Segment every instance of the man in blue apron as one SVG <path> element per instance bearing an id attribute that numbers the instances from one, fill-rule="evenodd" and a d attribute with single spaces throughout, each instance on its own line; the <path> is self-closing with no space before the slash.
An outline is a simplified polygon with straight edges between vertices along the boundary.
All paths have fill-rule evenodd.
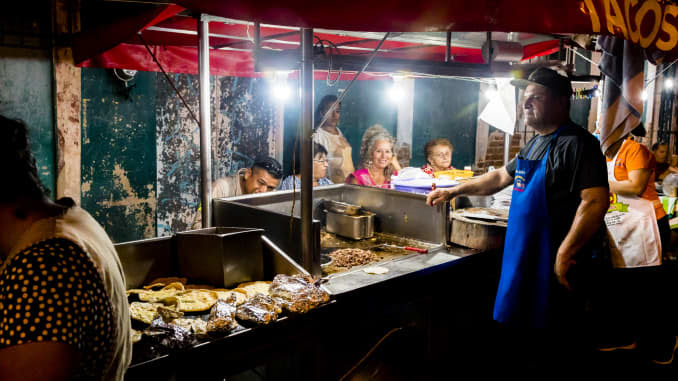
<path id="1" fill-rule="evenodd" d="M 567 320 L 561 298 L 577 288 L 575 270 L 591 259 L 593 248 L 602 242 L 603 218 L 609 205 L 606 165 L 597 140 L 585 129 L 573 123 L 569 117 L 572 89 L 570 80 L 550 69 L 538 68 L 525 80 L 513 80 L 512 84 L 524 90 L 522 110 L 525 125 L 534 130 L 536 134 L 506 166 L 458 186 L 431 192 L 426 200 L 429 205 L 436 205 L 460 195 L 487 195 L 495 193 L 513 184 L 512 198 L 502 261 L 501 275 L 494 308 L 494 320 L 511 327 L 534 328 L 549 328 L 556 321 Z"/>

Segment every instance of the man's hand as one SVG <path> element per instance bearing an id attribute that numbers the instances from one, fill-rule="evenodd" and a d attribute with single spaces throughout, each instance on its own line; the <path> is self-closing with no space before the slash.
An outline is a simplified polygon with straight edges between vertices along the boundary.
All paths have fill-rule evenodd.
<path id="1" fill-rule="evenodd" d="M 572 266 L 576 264 L 575 260 L 571 259 L 571 255 L 562 254 L 558 253 L 555 264 L 554 269 L 558 282 L 569 290 L 573 290 L 572 289 L 567 278 L 569 270 Z"/>
<path id="2" fill-rule="evenodd" d="M 427 205 L 434 206 L 445 202 L 449 200 L 456 195 L 453 192 L 454 188 L 450 189 L 437 189 L 429 193 L 426 200 Z"/>

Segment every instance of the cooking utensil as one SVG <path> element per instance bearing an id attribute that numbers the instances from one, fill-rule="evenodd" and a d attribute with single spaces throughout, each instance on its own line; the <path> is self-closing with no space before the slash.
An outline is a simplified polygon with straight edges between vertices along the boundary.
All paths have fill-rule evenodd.
<path id="1" fill-rule="evenodd" d="M 428 249 L 414 247 L 408 246 L 401 246 L 390 244 L 379 244 L 381 245 L 377 245 L 370 248 L 368 249 L 377 249 L 381 247 L 393 248 L 398 249 L 417 252 L 420 253 L 428 253 Z"/>

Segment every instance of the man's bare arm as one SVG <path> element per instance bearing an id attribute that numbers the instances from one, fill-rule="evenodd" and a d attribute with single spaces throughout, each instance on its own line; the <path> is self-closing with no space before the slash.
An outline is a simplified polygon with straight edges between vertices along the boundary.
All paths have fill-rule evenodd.
<path id="1" fill-rule="evenodd" d="M 554 270 L 559 282 L 567 288 L 571 289 L 567 278 L 567 274 L 571 266 L 575 263 L 574 256 L 589 240 L 601 226 L 603 223 L 605 214 L 609 207 L 609 191 L 607 187 L 596 187 L 584 189 L 580 192 L 581 200 L 571 227 L 567 235 L 559 247 L 556 258 Z"/>
<path id="2" fill-rule="evenodd" d="M 508 172 L 505 167 L 487 173 L 475 179 L 465 182 L 461 185 L 446 189 L 438 189 L 429 193 L 426 201 L 428 205 L 433 206 L 449 200 L 460 195 L 490 195 L 499 191 L 509 185 L 513 182 L 513 178 Z"/>

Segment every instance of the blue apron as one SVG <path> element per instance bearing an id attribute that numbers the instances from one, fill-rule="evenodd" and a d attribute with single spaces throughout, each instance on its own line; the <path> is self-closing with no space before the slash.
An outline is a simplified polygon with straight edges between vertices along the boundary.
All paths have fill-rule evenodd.
<path id="1" fill-rule="evenodd" d="M 544 327 L 546 323 L 550 284 L 553 271 L 552 265 L 551 224 L 546 195 L 546 169 L 549 153 L 561 129 L 555 132 L 542 160 L 529 160 L 518 158 L 505 241 L 500 280 L 494 307 L 494 320 L 502 323 L 532 327 Z M 526 157 L 528 157 L 536 144 L 536 139 Z"/>

